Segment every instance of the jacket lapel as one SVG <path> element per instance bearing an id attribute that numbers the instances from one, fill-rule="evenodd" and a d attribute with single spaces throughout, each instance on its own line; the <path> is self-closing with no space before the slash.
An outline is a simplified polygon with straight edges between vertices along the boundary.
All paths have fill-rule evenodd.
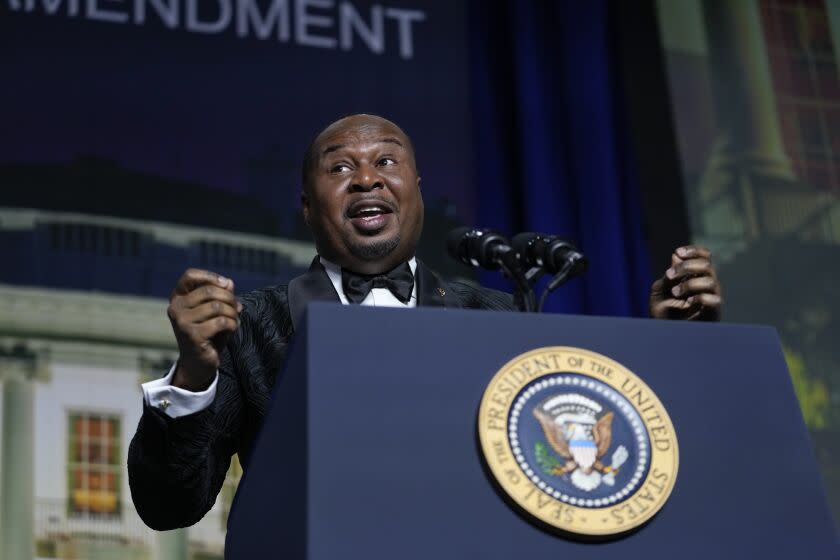
<path id="1" fill-rule="evenodd" d="M 291 280 L 288 286 L 288 300 L 290 314 L 294 331 L 298 330 L 308 303 L 315 301 L 340 302 L 339 297 L 325 270 L 321 264 L 317 255 L 312 262 L 309 269 L 306 273 Z"/>
<path id="2" fill-rule="evenodd" d="M 440 307 L 449 307 L 460 308 L 461 305 L 455 294 L 451 293 L 436 274 L 428 268 L 418 259 L 415 274 L 415 280 L 417 284 L 417 305 L 431 307 L 435 306 Z"/>

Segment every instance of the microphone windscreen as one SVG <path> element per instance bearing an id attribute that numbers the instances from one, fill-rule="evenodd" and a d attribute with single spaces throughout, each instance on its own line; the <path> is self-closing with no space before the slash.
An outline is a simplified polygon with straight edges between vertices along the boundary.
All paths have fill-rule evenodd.
<path id="1" fill-rule="evenodd" d="M 538 233 L 532 232 L 523 232 L 515 235 L 511 240 L 511 247 L 518 253 L 524 257 L 527 257 L 526 253 L 532 253 L 533 243 L 542 236 Z"/>
<path id="2" fill-rule="evenodd" d="M 447 235 L 447 248 L 450 256 L 458 260 L 463 260 L 465 252 L 465 244 L 467 235 L 471 230 L 471 228 L 464 226 L 451 230 Z"/>

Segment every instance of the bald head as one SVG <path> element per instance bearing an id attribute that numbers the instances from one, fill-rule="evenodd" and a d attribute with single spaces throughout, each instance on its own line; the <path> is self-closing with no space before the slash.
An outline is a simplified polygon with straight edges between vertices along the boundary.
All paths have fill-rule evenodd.
<path id="1" fill-rule="evenodd" d="M 383 140 L 394 141 L 405 148 L 410 153 L 412 165 L 416 167 L 413 145 L 409 137 L 401 128 L 391 121 L 381 116 L 361 113 L 344 117 L 333 122 L 319 133 L 306 149 L 303 160 L 301 180 L 304 192 L 309 192 L 312 180 L 312 173 L 317 167 L 322 157 L 340 147 L 337 143 L 331 143 L 329 139 L 349 133 L 361 136 L 384 131 Z"/>
<path id="2" fill-rule="evenodd" d="M 303 190 L 301 200 L 304 218 L 312 233 L 319 255 L 343 268 L 364 274 L 379 274 L 409 260 L 414 254 L 422 228 L 424 209 L 411 140 L 397 125 L 382 117 L 360 114 L 343 118 L 331 124 L 319 134 L 307 149 L 303 165 Z"/>

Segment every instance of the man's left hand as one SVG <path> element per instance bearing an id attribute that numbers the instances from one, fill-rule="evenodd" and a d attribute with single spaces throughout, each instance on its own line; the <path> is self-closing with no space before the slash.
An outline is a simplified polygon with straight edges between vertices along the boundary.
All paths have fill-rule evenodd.
<path id="1" fill-rule="evenodd" d="M 719 321 L 721 316 L 722 301 L 720 284 L 711 259 L 711 254 L 708 249 L 697 246 L 685 246 L 675 250 L 671 257 L 671 266 L 664 275 L 652 284 L 650 299 L 650 316 L 659 319 L 673 319 Z"/>

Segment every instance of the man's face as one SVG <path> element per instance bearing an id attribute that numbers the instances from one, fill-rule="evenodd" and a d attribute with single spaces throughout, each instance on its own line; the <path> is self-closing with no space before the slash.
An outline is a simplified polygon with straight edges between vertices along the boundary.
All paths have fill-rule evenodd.
<path id="1" fill-rule="evenodd" d="M 366 115 L 357 115 L 337 121 L 321 134 L 314 145 L 317 152 L 315 167 L 310 170 L 309 186 L 302 196 L 304 216 L 313 234 L 319 255 L 343 267 L 365 275 L 384 272 L 413 257 L 422 227 L 423 205 L 413 153 L 409 139 L 397 126 L 382 118 Z"/>

